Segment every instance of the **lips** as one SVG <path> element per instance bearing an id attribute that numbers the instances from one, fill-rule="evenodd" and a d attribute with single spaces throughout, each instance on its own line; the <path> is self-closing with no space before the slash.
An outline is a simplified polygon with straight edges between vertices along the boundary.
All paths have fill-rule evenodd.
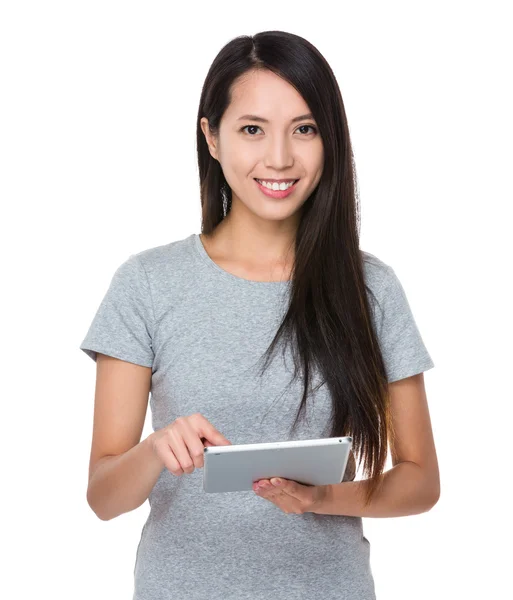
<path id="1" fill-rule="evenodd" d="M 281 189 L 275 190 L 266 186 L 262 184 L 254 177 L 255 182 L 262 193 L 271 198 L 278 199 L 284 199 L 293 194 L 296 189 L 299 179 L 295 180 L 293 184 L 288 186 L 286 189 L 282 190 Z"/>
<path id="2" fill-rule="evenodd" d="M 255 180 L 260 182 L 265 181 L 272 184 L 275 183 L 281 184 L 282 183 L 291 183 L 289 182 L 297 183 L 298 180 L 299 182 L 299 178 L 297 179 L 274 180 L 270 180 L 258 178 L 254 178 Z"/>

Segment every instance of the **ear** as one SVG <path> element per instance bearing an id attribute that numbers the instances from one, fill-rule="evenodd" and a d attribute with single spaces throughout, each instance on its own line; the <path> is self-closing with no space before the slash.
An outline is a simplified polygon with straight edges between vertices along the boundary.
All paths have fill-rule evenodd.
<path id="1" fill-rule="evenodd" d="M 208 119 L 204 116 L 200 121 L 201 128 L 205 136 L 209 151 L 211 155 L 214 159 L 218 160 L 217 145 L 217 140 L 215 136 L 210 132 L 208 125 Z"/>

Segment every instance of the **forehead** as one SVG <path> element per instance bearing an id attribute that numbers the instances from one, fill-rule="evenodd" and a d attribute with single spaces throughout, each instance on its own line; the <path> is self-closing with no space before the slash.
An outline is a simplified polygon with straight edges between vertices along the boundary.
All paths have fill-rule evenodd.
<path id="1" fill-rule="evenodd" d="M 226 119 L 235 120 L 245 114 L 254 114 L 273 121 L 289 120 L 298 115 L 309 112 L 308 106 L 303 98 L 292 85 L 274 73 L 264 70 L 258 70 L 245 73 L 233 83 L 231 90 L 231 102 L 225 113 Z"/>

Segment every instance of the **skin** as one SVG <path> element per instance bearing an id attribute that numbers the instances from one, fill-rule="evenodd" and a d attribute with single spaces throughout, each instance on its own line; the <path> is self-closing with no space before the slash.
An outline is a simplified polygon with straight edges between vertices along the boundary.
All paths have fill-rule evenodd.
<path id="1" fill-rule="evenodd" d="M 273 281 L 289 279 L 294 259 L 294 241 L 303 205 L 317 185 L 322 175 L 324 160 L 323 144 L 315 121 L 312 117 L 293 123 L 292 118 L 310 113 L 309 107 L 299 93 L 287 82 L 272 72 L 255 70 L 245 74 L 234 83 L 231 103 L 221 119 L 218 137 L 210 135 L 207 118 L 201 118 L 201 126 L 211 154 L 221 165 L 225 177 L 232 191 L 232 206 L 230 212 L 209 237 L 201 234 L 200 238 L 211 258 L 224 269 L 240 277 L 257 281 Z M 254 181 L 255 177 L 262 179 L 279 179 L 300 178 L 295 191 L 286 198 L 278 200 L 266 196 Z M 268 124 L 249 119 L 237 120 L 246 113 L 268 119 Z"/>

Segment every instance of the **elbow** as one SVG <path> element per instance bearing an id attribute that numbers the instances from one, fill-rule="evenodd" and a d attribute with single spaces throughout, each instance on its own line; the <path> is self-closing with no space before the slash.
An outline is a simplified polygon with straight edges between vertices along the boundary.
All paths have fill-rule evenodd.
<path id="1" fill-rule="evenodd" d="M 107 521 L 111 520 L 111 517 L 104 516 L 100 513 L 96 511 L 93 509 L 93 513 L 94 511 L 96 515 L 101 521 Z"/>
<path id="2" fill-rule="evenodd" d="M 440 498 L 440 474 L 437 466 L 435 470 L 432 469 L 428 471 L 424 470 L 423 484 L 424 494 L 425 499 L 426 497 L 427 510 L 432 509 L 438 502 Z"/>
<path id="3" fill-rule="evenodd" d="M 437 471 L 436 476 L 434 480 L 435 482 L 431 487 L 432 492 L 433 506 L 436 505 L 440 498 L 441 489 L 440 480 L 440 474 L 437 468 Z"/>
<path id="4" fill-rule="evenodd" d="M 439 485 L 433 498 L 433 505 L 431 506 L 435 506 L 438 502 L 440 498 L 440 487 Z"/>
<path id="5" fill-rule="evenodd" d="M 427 511 L 431 510 L 438 502 L 440 498 L 440 484 L 439 482 L 435 485 L 431 485 L 428 490 L 426 494 L 427 502 Z"/>
<path id="6" fill-rule="evenodd" d="M 99 510 L 98 509 L 93 501 L 92 496 L 89 489 L 88 489 L 86 497 L 89 506 L 93 512 L 100 520 L 104 521 L 108 521 L 112 518 L 110 517 L 105 515 Z"/>
<path id="7" fill-rule="evenodd" d="M 109 521 L 115 518 L 128 511 L 114 512 L 107 513 L 104 509 L 103 512 L 98 505 L 94 500 L 89 490 L 88 490 L 86 498 L 87 498 L 87 502 L 89 506 L 94 513 L 100 520 L 105 521 Z"/>
<path id="8" fill-rule="evenodd" d="M 419 496 L 420 512 L 427 512 L 433 508 L 438 503 L 440 496 L 440 479 L 438 471 L 436 473 L 430 472 L 428 473 L 424 470 L 419 481 Z"/>

